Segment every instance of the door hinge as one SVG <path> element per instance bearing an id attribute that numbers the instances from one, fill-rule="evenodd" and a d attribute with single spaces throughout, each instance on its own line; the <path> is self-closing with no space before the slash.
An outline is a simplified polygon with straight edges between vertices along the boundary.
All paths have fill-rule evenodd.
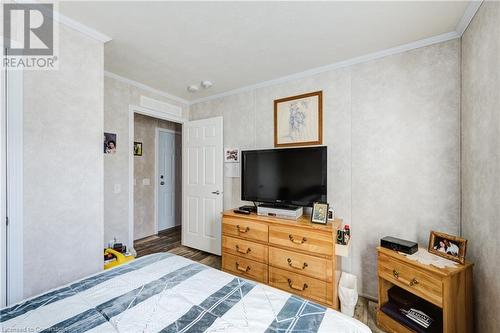
<path id="1" fill-rule="evenodd" d="M 10 225 L 9 224 L 9 219 L 10 218 L 6 217 L 6 226 Z"/>

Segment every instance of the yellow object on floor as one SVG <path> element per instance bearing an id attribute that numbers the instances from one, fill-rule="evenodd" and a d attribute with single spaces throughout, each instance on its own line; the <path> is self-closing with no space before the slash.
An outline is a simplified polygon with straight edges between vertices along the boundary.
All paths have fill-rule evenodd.
<path id="1" fill-rule="evenodd" d="M 132 255 L 128 256 L 126 256 L 123 254 L 110 248 L 106 248 L 104 252 L 106 254 L 111 254 L 117 259 L 104 264 L 104 270 L 114 267 L 118 266 L 135 259 Z"/>

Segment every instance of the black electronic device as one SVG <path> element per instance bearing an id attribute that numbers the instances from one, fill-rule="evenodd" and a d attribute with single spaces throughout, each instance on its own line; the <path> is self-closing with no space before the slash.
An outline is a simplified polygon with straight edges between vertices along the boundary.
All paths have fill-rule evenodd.
<path id="1" fill-rule="evenodd" d="M 389 236 L 386 236 L 380 240 L 380 243 L 381 247 L 387 248 L 395 251 L 402 252 L 408 254 L 412 254 L 418 251 L 418 244 L 415 242 L 401 239 Z"/>
<path id="2" fill-rule="evenodd" d="M 251 212 L 247 210 L 246 210 L 237 209 L 233 210 L 233 212 L 239 214 L 250 215 L 251 213 Z"/>
<path id="3" fill-rule="evenodd" d="M 258 207 L 249 205 L 245 205 L 240 207 L 239 206 L 239 210 L 243 210 L 256 213 L 257 212 L 257 208 Z"/>
<path id="4" fill-rule="evenodd" d="M 241 166 L 241 199 L 245 201 L 251 201 L 271 204 L 303 206 L 312 207 L 314 202 L 327 202 L 327 148 L 323 146 L 317 147 L 258 150 L 243 151 Z"/>

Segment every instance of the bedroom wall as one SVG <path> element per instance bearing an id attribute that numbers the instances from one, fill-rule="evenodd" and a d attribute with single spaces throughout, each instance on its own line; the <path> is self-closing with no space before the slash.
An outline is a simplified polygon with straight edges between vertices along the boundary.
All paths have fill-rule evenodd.
<path id="1" fill-rule="evenodd" d="M 389 235 L 417 241 L 423 246 L 427 246 L 430 229 L 434 229 L 454 234 L 459 234 L 460 175 L 459 171 L 460 77 L 460 41 L 457 39 L 352 66 L 330 71 L 282 84 L 255 89 L 195 104 L 190 106 L 190 119 L 199 119 L 216 116 L 224 116 L 224 146 L 244 149 L 273 147 L 273 100 L 279 98 L 323 89 L 324 103 L 324 144 L 328 146 L 328 199 L 344 222 L 351 225 L 353 231 L 352 250 L 349 258 L 343 261 L 343 269 L 359 276 L 358 286 L 361 293 L 373 297 L 377 296 L 376 261 L 376 247 L 381 237 Z M 240 178 L 225 178 L 224 191 L 224 208 L 228 209 L 240 205 Z"/>
<path id="2" fill-rule="evenodd" d="M 496 332 L 500 326 L 500 267 L 496 264 L 500 255 L 499 229 L 500 213 L 500 59 L 500 2 L 484 1 L 462 38 L 462 213 L 463 235 L 468 241 L 467 257 L 474 263 L 474 303 L 476 332 Z"/>
<path id="3" fill-rule="evenodd" d="M 102 196 L 103 156 L 102 152 L 103 106 L 103 44 L 65 26 L 59 25 L 59 69 L 51 71 L 24 71 L 24 148 L 23 152 L 24 166 L 24 219 L 23 230 L 24 272 L 24 296 L 28 297 L 102 270 L 103 216 Z"/>
<path id="4" fill-rule="evenodd" d="M 129 238 L 128 225 L 128 202 L 129 190 L 133 190 L 133 184 L 129 184 L 129 162 L 127 146 L 129 131 L 129 122 L 128 118 L 130 105 L 140 105 L 140 96 L 143 95 L 149 97 L 183 107 L 183 113 L 187 118 L 187 106 L 175 101 L 122 81 L 111 77 L 105 76 L 104 81 L 104 128 L 105 132 L 117 133 L 117 141 L 118 148 L 116 154 L 106 154 L 104 157 L 104 239 L 106 243 L 115 237 L 120 241 L 128 243 Z M 115 185 L 120 186 L 120 192 L 114 193 Z"/>
<path id="5" fill-rule="evenodd" d="M 134 193 L 134 239 L 140 239 L 149 236 L 154 235 L 156 230 L 155 219 L 155 190 L 157 183 L 155 172 L 155 153 L 157 144 L 156 139 L 156 128 L 168 129 L 180 133 L 183 127 L 179 124 L 142 115 L 136 114 L 134 118 L 134 141 L 143 143 L 143 156 L 134 156 L 134 176 L 135 180 Z M 179 188 L 182 182 L 180 182 L 181 160 L 177 159 L 176 170 L 178 174 L 176 178 Z M 181 202 L 180 198 L 176 202 L 176 208 L 179 218 L 181 210 Z M 144 185 L 143 180 L 149 179 L 149 185 Z M 178 144 L 181 144 L 180 139 Z"/>

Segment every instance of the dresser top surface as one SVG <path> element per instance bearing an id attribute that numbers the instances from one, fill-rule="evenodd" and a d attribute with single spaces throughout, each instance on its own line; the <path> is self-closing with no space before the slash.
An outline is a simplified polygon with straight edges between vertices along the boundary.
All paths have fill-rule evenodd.
<path id="1" fill-rule="evenodd" d="M 426 270 L 439 275 L 444 276 L 452 275 L 460 272 L 466 269 L 472 268 L 473 264 L 467 261 L 466 261 L 464 265 L 457 263 L 455 267 L 451 267 L 441 268 L 431 265 L 423 264 L 415 260 L 408 259 L 405 255 L 393 250 L 378 246 L 377 249 L 379 253 L 382 253 L 391 257 L 399 260 L 409 264 Z"/>
<path id="2" fill-rule="evenodd" d="M 311 221 L 311 217 L 307 215 L 302 215 L 299 219 L 295 220 L 290 220 L 286 219 L 276 218 L 265 216 L 260 216 L 255 213 L 248 214 L 250 215 L 234 213 L 234 210 L 228 210 L 223 212 L 223 216 L 226 217 L 248 219 L 260 222 L 266 223 L 270 223 L 292 227 L 299 227 L 317 230 L 320 230 L 332 232 L 340 228 L 342 224 L 342 219 L 336 219 L 333 221 L 328 221 L 326 225 L 313 223 Z"/>

